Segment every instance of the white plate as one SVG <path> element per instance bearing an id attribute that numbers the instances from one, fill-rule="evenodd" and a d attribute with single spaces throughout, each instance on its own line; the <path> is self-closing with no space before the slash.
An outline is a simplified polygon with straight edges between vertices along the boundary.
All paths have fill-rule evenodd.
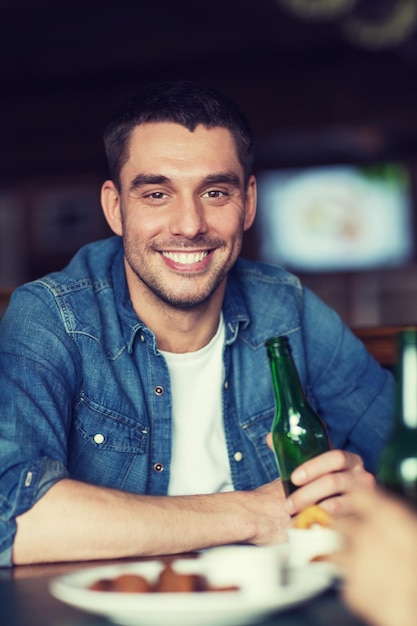
<path id="1" fill-rule="evenodd" d="M 277 546 L 270 549 L 243 546 L 215 549 L 205 552 L 196 560 L 177 560 L 174 567 L 180 571 L 204 574 L 213 585 L 238 584 L 239 591 L 183 593 L 133 593 L 94 591 L 89 589 L 90 584 L 102 578 L 113 578 L 125 573 L 135 573 L 155 580 L 164 565 L 156 560 L 127 564 L 89 568 L 54 579 L 50 585 L 50 591 L 58 599 L 77 608 L 106 617 L 114 622 L 127 626 L 210 626 L 229 626 L 248 624 L 271 613 L 281 611 L 303 602 L 322 592 L 333 583 L 330 572 L 311 565 L 292 570 L 289 583 L 282 587 L 278 582 L 282 552 Z M 273 561 L 275 565 L 276 576 L 271 576 Z M 242 567 L 245 561 L 248 567 Z"/>

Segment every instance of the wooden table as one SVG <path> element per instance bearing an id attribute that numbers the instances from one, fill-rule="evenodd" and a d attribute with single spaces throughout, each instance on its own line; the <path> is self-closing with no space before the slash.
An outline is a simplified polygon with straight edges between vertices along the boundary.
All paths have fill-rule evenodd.
<path id="1" fill-rule="evenodd" d="M 109 621 L 72 608 L 52 597 L 48 589 L 49 582 L 53 577 L 95 565 L 98 563 L 73 563 L 69 564 L 40 565 L 19 567 L 0 570 L 0 626 L 109 626 Z M 262 624 L 267 626 L 364 626 L 364 623 L 352 615 L 344 605 L 337 589 L 331 589 L 295 608 L 275 614 Z M 130 562 L 128 560 L 107 562 L 102 564 Z"/>

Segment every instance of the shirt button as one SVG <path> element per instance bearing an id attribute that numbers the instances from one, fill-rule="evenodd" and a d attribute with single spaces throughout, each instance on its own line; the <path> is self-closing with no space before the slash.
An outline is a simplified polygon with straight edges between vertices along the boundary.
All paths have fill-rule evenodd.
<path id="1" fill-rule="evenodd" d="M 145 336 L 142 332 L 142 334 L 140 334 L 140 340 L 143 342 L 145 342 Z"/>
<path id="2" fill-rule="evenodd" d="M 24 485 L 25 487 L 29 487 L 30 486 L 32 481 L 33 475 L 31 471 L 28 471 L 26 475 Z"/>
<path id="3" fill-rule="evenodd" d="M 97 444 L 101 444 L 104 442 L 105 438 L 103 434 L 99 433 L 98 432 L 95 436 L 94 434 L 94 442 Z"/>
<path id="4" fill-rule="evenodd" d="M 164 465 L 161 463 L 155 463 L 154 466 L 154 471 L 158 472 L 159 473 L 163 472 L 164 468 Z"/>
<path id="5" fill-rule="evenodd" d="M 159 396 L 160 396 L 164 393 L 164 389 L 163 387 L 158 385 L 154 389 L 155 394 Z"/>
<path id="6" fill-rule="evenodd" d="M 240 451 L 238 451 L 234 453 L 234 459 L 236 462 L 240 462 L 243 458 L 243 453 Z"/>
<path id="7" fill-rule="evenodd" d="M 229 385 L 228 381 L 225 381 L 224 384 L 224 389 L 225 389 L 227 390 Z"/>

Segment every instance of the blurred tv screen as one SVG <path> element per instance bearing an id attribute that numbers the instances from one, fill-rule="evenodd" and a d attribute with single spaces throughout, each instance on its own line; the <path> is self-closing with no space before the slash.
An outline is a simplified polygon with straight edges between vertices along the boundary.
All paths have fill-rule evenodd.
<path id="1" fill-rule="evenodd" d="M 351 271 L 398 267 L 411 262 L 414 252 L 414 235 L 412 193 L 410 173 L 405 165 L 395 162 L 371 165 L 333 165 L 286 170 L 275 169 L 263 170 L 257 174 L 258 188 L 258 203 L 257 228 L 259 236 L 259 259 L 302 272 Z"/>

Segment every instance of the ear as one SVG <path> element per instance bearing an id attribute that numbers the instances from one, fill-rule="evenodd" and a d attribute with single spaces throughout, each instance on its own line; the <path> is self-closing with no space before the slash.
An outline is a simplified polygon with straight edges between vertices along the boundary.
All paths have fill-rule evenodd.
<path id="1" fill-rule="evenodd" d="M 257 197 L 257 188 L 255 176 L 252 175 L 249 179 L 246 192 L 245 199 L 245 208 L 244 231 L 248 230 L 252 225 L 255 218 L 256 213 Z"/>
<path id="2" fill-rule="evenodd" d="M 117 235 L 121 236 L 123 231 L 121 213 L 121 204 L 120 195 L 112 180 L 106 180 L 103 184 L 101 190 L 101 203 L 104 215 L 112 231 Z"/>

